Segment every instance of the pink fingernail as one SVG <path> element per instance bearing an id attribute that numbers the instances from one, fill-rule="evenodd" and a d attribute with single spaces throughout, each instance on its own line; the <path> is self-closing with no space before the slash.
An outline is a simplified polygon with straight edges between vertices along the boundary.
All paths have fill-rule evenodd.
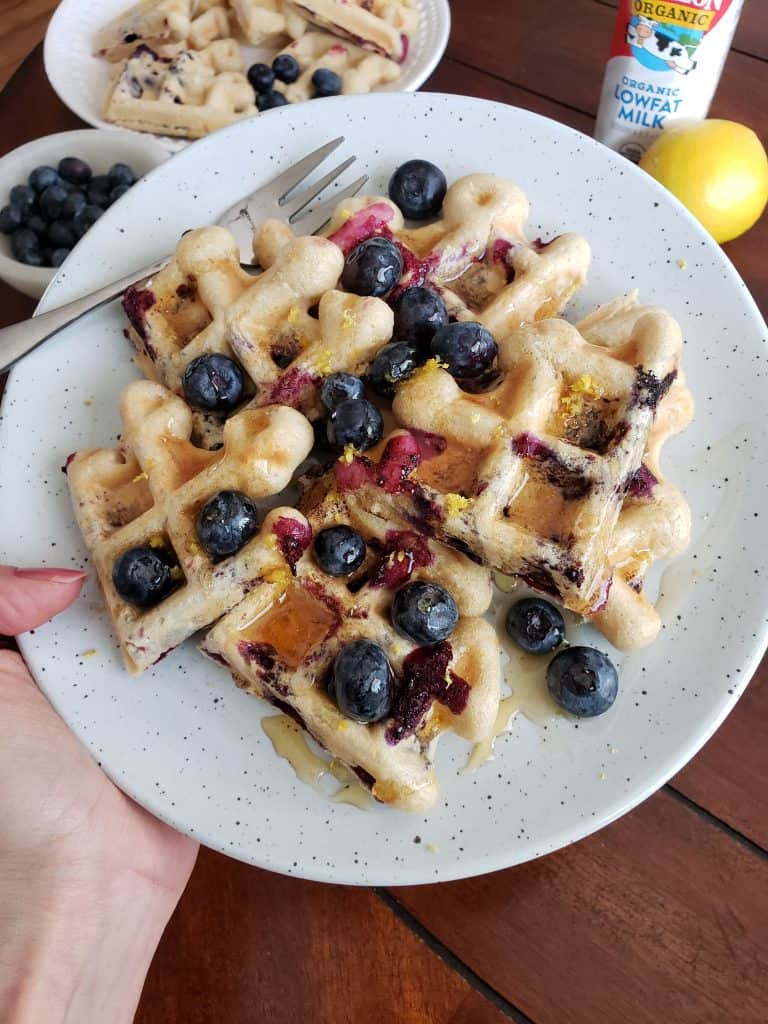
<path id="1" fill-rule="evenodd" d="M 57 568 L 14 568 L 14 575 L 23 579 L 49 583 L 70 584 L 84 581 L 89 573 L 82 571 Z"/>

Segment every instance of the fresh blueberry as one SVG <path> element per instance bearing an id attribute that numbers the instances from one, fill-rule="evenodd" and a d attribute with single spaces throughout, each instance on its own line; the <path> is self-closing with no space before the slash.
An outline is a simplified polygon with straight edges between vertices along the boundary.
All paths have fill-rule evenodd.
<path id="1" fill-rule="evenodd" d="M 247 74 L 248 79 L 254 90 L 258 94 L 266 93 L 272 90 L 275 80 L 275 72 L 270 66 L 264 63 L 255 63 L 248 69 Z"/>
<path id="2" fill-rule="evenodd" d="M 334 70 L 323 68 L 319 68 L 312 74 L 313 97 L 317 98 L 335 96 L 341 94 L 343 85 L 341 77 Z"/>
<path id="3" fill-rule="evenodd" d="M 449 318 L 445 305 L 440 296 L 430 289 L 418 286 L 406 290 L 395 305 L 394 335 L 407 341 L 428 353 L 431 340 L 438 329 L 448 324 Z"/>
<path id="4" fill-rule="evenodd" d="M 92 170 L 88 163 L 83 160 L 76 157 L 65 157 L 59 162 L 58 169 L 58 173 L 63 180 L 73 185 L 79 186 L 86 185 L 92 176 Z"/>
<path id="5" fill-rule="evenodd" d="M 439 213 L 447 190 L 446 177 L 438 167 L 426 160 L 416 159 L 406 162 L 397 168 L 390 179 L 388 191 L 390 199 L 398 206 L 405 218 L 418 221 L 434 217 Z"/>
<path id="6" fill-rule="evenodd" d="M 455 601 L 448 591 L 437 583 L 413 582 L 405 585 L 395 594 L 392 610 L 392 620 L 398 630 L 418 643 L 429 644 L 444 640 L 452 633 L 458 621 L 458 611 Z"/>
<path id="7" fill-rule="evenodd" d="M 436 331 L 430 346 L 432 355 L 445 364 L 450 374 L 459 379 L 476 377 L 488 370 L 495 360 L 497 353 L 496 343 L 490 332 L 479 323 L 473 321 L 450 323 Z"/>
<path id="8" fill-rule="evenodd" d="M 12 188 L 9 196 L 11 204 L 18 204 L 23 210 L 27 210 L 33 207 L 37 200 L 37 196 L 34 190 L 28 185 L 19 184 Z"/>
<path id="9" fill-rule="evenodd" d="M 366 555 L 366 545 L 361 535 L 351 527 L 343 525 L 326 528 L 316 535 L 314 542 L 314 550 L 317 561 L 324 572 L 336 577 L 349 576 L 361 567 Z"/>
<path id="10" fill-rule="evenodd" d="M 63 204 L 69 196 L 67 192 L 60 183 L 50 186 L 41 193 L 39 200 L 39 207 L 41 214 L 51 220 L 55 219 L 61 216 Z"/>
<path id="11" fill-rule="evenodd" d="M 207 501 L 198 514 L 196 528 L 199 541 L 212 558 L 217 561 L 235 554 L 255 535 L 259 528 L 258 512 L 253 502 L 244 494 L 237 491 L 223 490 Z"/>
<path id="12" fill-rule="evenodd" d="M 120 198 L 130 190 L 131 186 L 123 184 L 121 184 L 114 187 L 109 193 L 108 197 L 110 205 Z"/>
<path id="13" fill-rule="evenodd" d="M 124 185 L 131 186 L 136 182 L 137 177 L 133 169 L 128 165 L 124 163 L 115 163 L 109 170 L 106 176 L 108 181 L 108 186 L 107 191 L 119 185 Z"/>
<path id="14" fill-rule="evenodd" d="M 47 235 L 50 242 L 54 248 L 72 248 L 76 243 L 78 239 L 72 223 L 64 220 L 56 220 L 51 222 L 48 228 Z"/>
<path id="15" fill-rule="evenodd" d="M 383 435 L 383 420 L 379 411 L 367 398 L 345 400 L 333 410 L 328 420 L 327 429 L 328 442 L 334 447 L 341 448 L 350 445 L 358 451 L 367 450 L 377 443 Z"/>
<path id="16" fill-rule="evenodd" d="M 91 204 L 86 204 L 72 217 L 72 222 L 75 232 L 78 237 L 82 237 L 91 226 L 102 216 L 104 211 L 98 206 Z"/>
<path id="17" fill-rule="evenodd" d="M 72 190 L 67 196 L 62 205 L 61 212 L 61 217 L 71 219 L 82 209 L 86 206 L 87 202 L 85 194 L 79 190 Z"/>
<path id="18" fill-rule="evenodd" d="M 173 577 L 173 569 L 177 566 L 173 557 L 166 549 L 147 546 L 140 546 L 125 551 L 114 563 L 112 577 L 115 588 L 120 596 L 129 603 L 141 608 L 148 608 L 157 604 L 171 593 L 177 585 Z"/>
<path id="19" fill-rule="evenodd" d="M 420 362 L 419 351 L 407 342 L 399 341 L 387 344 L 379 350 L 369 368 L 368 379 L 371 386 L 378 394 L 389 395 L 393 394 L 401 382 L 411 376 Z"/>
<path id="20" fill-rule="evenodd" d="M 110 205 L 109 194 L 113 187 L 107 175 L 97 175 L 92 178 L 87 188 L 87 195 L 88 203 L 99 207 L 105 209 Z"/>
<path id="21" fill-rule="evenodd" d="M 364 398 L 364 382 L 358 377 L 346 372 L 337 372 L 328 375 L 323 381 L 320 393 L 321 400 L 326 409 L 330 412 L 343 402 L 350 399 Z"/>
<path id="22" fill-rule="evenodd" d="M 593 717 L 602 714 L 612 706 L 617 696 L 618 676 L 616 668 L 607 656 L 594 648 L 574 645 L 560 652 L 552 659 L 547 669 L 547 683 L 550 694 L 563 709 L 579 717 Z"/>
<path id="23" fill-rule="evenodd" d="M 24 222 L 24 227 L 34 232 L 40 238 L 47 235 L 49 225 L 47 220 L 38 214 L 32 214 L 27 216 Z"/>
<path id="24" fill-rule="evenodd" d="M 42 265 L 48 267 L 52 267 L 53 265 L 52 261 L 53 253 L 52 249 L 48 246 L 43 246 L 40 250 L 42 261 Z"/>
<path id="25" fill-rule="evenodd" d="M 256 106 L 261 112 L 288 104 L 287 98 L 280 92 L 274 90 L 264 93 L 258 94 L 256 98 Z"/>
<path id="26" fill-rule="evenodd" d="M 60 185 L 61 180 L 57 172 L 53 167 L 47 166 L 39 166 L 30 173 L 28 180 L 28 184 L 38 193 L 42 193 L 49 187 L 55 185 Z"/>
<path id="27" fill-rule="evenodd" d="M 50 258 L 50 265 L 54 267 L 58 267 L 62 265 L 70 253 L 71 249 L 66 247 L 58 247 L 52 251 Z"/>
<path id="28" fill-rule="evenodd" d="M 522 649 L 531 654 L 547 654 L 563 642 L 565 635 L 565 623 L 561 612 L 548 601 L 538 598 L 528 598 L 516 602 L 508 611 L 505 622 L 507 633 Z"/>
<path id="29" fill-rule="evenodd" d="M 389 715 L 394 695 L 394 674 L 384 650 L 378 645 L 368 640 L 356 640 L 345 645 L 335 659 L 329 692 L 344 715 L 356 721 L 367 724 L 379 721 Z"/>
<path id="30" fill-rule="evenodd" d="M 0 209 L 0 231 L 7 235 L 11 234 L 21 228 L 24 218 L 24 211 L 21 206 L 15 203 L 12 203 Z"/>
<path id="31" fill-rule="evenodd" d="M 403 272 L 403 260 L 400 250 L 391 240 L 375 235 L 357 245 L 346 258 L 342 275 L 342 284 L 346 291 L 365 296 L 384 296 L 399 282 Z"/>
<path id="32" fill-rule="evenodd" d="M 300 74 L 300 66 L 296 58 L 288 54 L 280 54 L 272 61 L 272 70 L 276 78 L 286 84 L 290 84 L 296 81 Z"/>
<path id="33" fill-rule="evenodd" d="M 232 411 L 242 400 L 244 385 L 243 373 L 239 365 L 232 359 L 222 354 L 214 353 L 200 356 L 191 361 L 184 372 L 182 383 L 185 396 L 190 405 L 201 411 L 223 413 Z"/>
<path id="34" fill-rule="evenodd" d="M 13 256 L 19 261 L 30 265 L 39 266 L 42 264 L 42 259 L 39 249 L 39 240 L 36 234 L 27 228 L 18 228 L 11 236 L 11 248 Z"/>

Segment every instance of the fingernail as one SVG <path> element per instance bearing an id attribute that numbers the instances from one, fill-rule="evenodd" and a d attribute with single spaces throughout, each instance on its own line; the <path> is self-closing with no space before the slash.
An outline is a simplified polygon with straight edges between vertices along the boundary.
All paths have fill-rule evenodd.
<path id="1" fill-rule="evenodd" d="M 84 581 L 89 574 L 84 571 L 55 568 L 14 568 L 14 575 L 20 578 L 30 580 L 47 583 L 70 584 Z"/>

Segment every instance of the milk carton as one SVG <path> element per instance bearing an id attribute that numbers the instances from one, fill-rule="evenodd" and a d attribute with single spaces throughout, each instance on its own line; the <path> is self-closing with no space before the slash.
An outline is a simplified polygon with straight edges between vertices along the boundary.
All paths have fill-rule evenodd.
<path id="1" fill-rule="evenodd" d="M 660 131 L 677 119 L 705 118 L 718 83 L 744 0 L 620 0 L 614 35 L 603 84 L 595 134 L 597 139 L 637 162 Z"/>

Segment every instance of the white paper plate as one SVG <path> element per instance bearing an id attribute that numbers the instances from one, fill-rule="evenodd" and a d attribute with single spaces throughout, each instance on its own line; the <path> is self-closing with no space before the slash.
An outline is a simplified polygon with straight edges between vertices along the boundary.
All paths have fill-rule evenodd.
<path id="1" fill-rule="evenodd" d="M 44 64 L 49 81 L 62 102 L 83 120 L 96 127 L 117 128 L 102 118 L 104 102 L 110 85 L 110 63 L 92 55 L 92 41 L 98 30 L 131 5 L 131 0 L 62 0 L 49 23 L 44 46 Z M 418 89 L 431 74 L 445 51 L 450 31 L 450 9 L 447 0 L 415 0 L 419 16 L 419 30 L 410 43 L 408 55 L 398 81 L 382 88 L 381 92 L 412 91 Z M 257 61 L 271 62 L 276 50 L 246 45 L 243 49 L 246 67 Z M 189 144 L 186 139 L 160 137 L 167 148 L 175 152 Z"/>
<path id="2" fill-rule="evenodd" d="M 384 189 L 391 170 L 406 158 L 427 155 L 443 167 L 450 181 L 474 170 L 490 170 L 516 181 L 532 199 L 531 237 L 571 230 L 585 234 L 594 249 L 590 280 L 570 311 L 575 317 L 629 288 L 639 287 L 644 301 L 665 305 L 680 320 L 686 340 L 684 368 L 697 400 L 697 420 L 666 452 L 665 469 L 690 499 L 694 515 L 694 544 L 664 576 L 664 631 L 653 647 L 620 659 L 621 688 L 618 702 L 605 717 L 578 723 L 561 717 L 545 729 L 521 717 L 497 746 L 497 758 L 473 774 L 461 774 L 468 748 L 452 736 L 441 741 L 437 761 L 442 799 L 428 815 L 415 817 L 377 805 L 365 812 L 335 803 L 298 781 L 288 763 L 276 757 L 259 724 L 265 707 L 233 686 L 226 671 L 202 659 L 190 642 L 137 681 L 125 675 L 94 580 L 67 614 L 20 640 L 42 689 L 119 785 L 150 810 L 217 849 L 264 867 L 317 879 L 360 884 L 424 883 L 494 870 L 535 857 L 582 837 L 625 812 L 656 789 L 691 757 L 728 713 L 756 666 L 765 646 L 768 578 L 763 566 L 768 460 L 763 421 L 767 397 L 765 325 L 730 262 L 681 206 L 644 173 L 611 152 L 560 124 L 513 108 L 456 96 L 401 95 L 329 99 L 320 126 L 312 106 L 297 105 L 239 125 L 199 142 L 153 172 L 106 213 L 73 253 L 43 301 L 45 307 L 68 300 L 171 250 L 181 231 L 213 221 L 224 208 L 327 139 L 344 133 L 372 176 L 372 192 Z M 0 439 L 0 558 L 19 564 L 86 565 L 86 553 L 73 521 L 62 464 L 70 451 L 113 443 L 119 432 L 118 395 L 135 376 L 118 306 L 94 314 L 28 357 L 12 375 L 6 395 Z"/>

